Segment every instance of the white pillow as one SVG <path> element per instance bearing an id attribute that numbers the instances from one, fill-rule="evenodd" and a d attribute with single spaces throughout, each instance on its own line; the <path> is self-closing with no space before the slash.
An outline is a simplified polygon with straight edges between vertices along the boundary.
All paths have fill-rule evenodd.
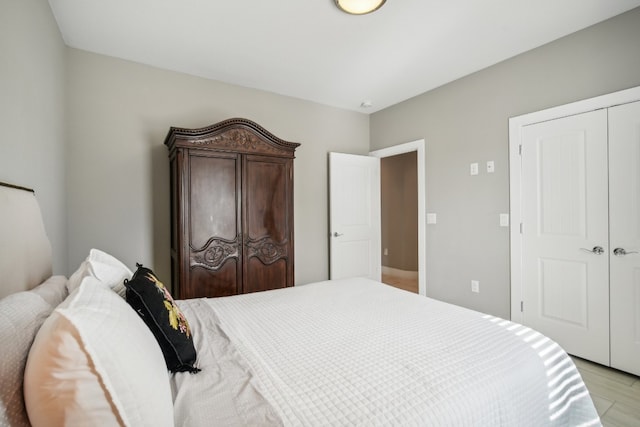
<path id="1" fill-rule="evenodd" d="M 40 329 L 31 348 L 25 369 L 24 394 L 28 415 L 33 426 L 68 425 L 102 426 L 108 425 L 145 426 L 173 426 L 172 398 L 166 365 L 159 345 L 146 325 L 124 300 L 90 275 L 82 280 L 78 289 L 53 312 Z"/>
<path id="2" fill-rule="evenodd" d="M 84 277 L 91 276 L 95 278 L 112 289 L 124 299 L 126 290 L 123 283 L 125 279 L 131 279 L 133 273 L 127 266 L 116 258 L 98 249 L 91 249 L 89 254 L 85 261 L 83 261 L 78 269 L 72 275 L 67 283 L 67 287 L 70 294 L 78 288 Z"/>

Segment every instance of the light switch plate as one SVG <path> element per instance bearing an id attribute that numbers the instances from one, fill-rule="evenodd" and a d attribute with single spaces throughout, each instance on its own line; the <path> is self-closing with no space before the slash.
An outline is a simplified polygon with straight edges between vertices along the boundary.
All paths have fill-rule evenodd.
<path id="1" fill-rule="evenodd" d="M 471 163 L 470 166 L 470 175 L 478 175 L 478 163 Z"/>
<path id="2" fill-rule="evenodd" d="M 427 213 L 427 224 L 436 224 L 437 220 L 437 217 L 436 213 Z"/>
<path id="3" fill-rule="evenodd" d="M 502 214 L 499 214 L 499 223 L 501 227 L 508 227 L 509 225 L 509 214 L 504 213 L 500 213 Z"/>
<path id="4" fill-rule="evenodd" d="M 471 288 L 472 292 L 477 293 L 479 293 L 480 292 L 479 287 L 479 281 L 475 280 L 471 280 Z"/>
<path id="5" fill-rule="evenodd" d="M 494 161 L 487 161 L 486 166 L 487 173 L 494 173 L 495 171 L 495 165 Z"/>

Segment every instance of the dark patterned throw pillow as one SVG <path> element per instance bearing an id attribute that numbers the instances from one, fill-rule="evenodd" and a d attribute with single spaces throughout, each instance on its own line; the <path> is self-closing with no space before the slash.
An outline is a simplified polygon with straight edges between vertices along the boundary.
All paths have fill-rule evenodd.
<path id="1" fill-rule="evenodd" d="M 152 270 L 137 264 L 138 268 L 130 280 L 125 280 L 126 294 L 126 300 L 140 316 L 150 329 L 161 347 L 168 369 L 172 372 L 187 372 L 195 373 L 201 371 L 194 366 L 197 357 L 190 329 L 187 320 L 176 304 L 166 287 L 157 278 Z"/>

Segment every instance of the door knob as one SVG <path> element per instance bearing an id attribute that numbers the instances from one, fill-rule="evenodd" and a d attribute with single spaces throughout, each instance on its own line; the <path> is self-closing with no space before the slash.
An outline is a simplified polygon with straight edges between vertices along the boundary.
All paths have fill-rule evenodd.
<path id="1" fill-rule="evenodd" d="M 339 237 L 343 235 L 343 233 L 334 232 L 333 235 L 335 237 Z"/>
<path id="2" fill-rule="evenodd" d="M 581 250 L 592 253 L 598 255 L 600 255 L 604 253 L 604 249 L 603 248 L 599 246 L 596 246 L 592 249 L 580 248 Z"/>
<path id="3" fill-rule="evenodd" d="M 628 252 L 623 248 L 615 248 L 613 252 L 614 255 L 617 256 L 624 256 L 630 254 L 636 254 L 639 252 L 635 251 L 632 251 Z"/>

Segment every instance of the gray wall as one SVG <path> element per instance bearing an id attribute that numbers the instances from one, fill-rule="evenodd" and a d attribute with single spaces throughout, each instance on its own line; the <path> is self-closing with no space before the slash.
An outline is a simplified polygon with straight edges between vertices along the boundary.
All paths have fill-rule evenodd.
<path id="1" fill-rule="evenodd" d="M 372 115 L 367 116 L 281 96 L 210 81 L 65 48 L 46 0 L 0 0 L 0 123 L 4 133 L 0 146 L 0 179 L 36 188 L 54 253 L 54 273 L 70 274 L 93 246 L 112 252 L 130 265 L 138 260 L 156 268 L 161 276 L 168 277 L 168 162 L 162 141 L 169 126 L 200 127 L 234 116 L 252 118 L 281 138 L 302 143 L 295 162 L 296 283 L 304 283 L 327 278 L 327 223 L 326 152 L 331 151 L 360 153 L 422 138 L 426 139 L 426 187 L 427 211 L 438 213 L 438 224 L 427 228 L 427 287 L 431 296 L 505 317 L 509 316 L 508 229 L 498 227 L 498 213 L 508 212 L 508 117 L 640 85 L 640 8 L 632 11 Z M 481 174 L 472 178 L 467 174 L 470 162 L 480 162 Z M 496 161 L 496 173 L 489 175 L 482 168 L 487 160 Z M 470 293 L 470 279 L 480 280 L 481 294 Z"/>
<path id="2" fill-rule="evenodd" d="M 416 151 L 393 156 L 382 158 L 380 164 L 381 186 L 381 220 L 382 266 L 408 271 L 418 271 L 418 222 L 417 153 Z M 388 255 L 384 254 L 386 248 Z"/>
<path id="3" fill-rule="evenodd" d="M 371 149 L 375 150 L 405 142 L 424 138 L 426 142 L 426 211 L 438 213 L 438 223 L 427 227 L 426 276 L 427 295 L 503 317 L 510 317 L 509 246 L 508 228 L 499 227 L 499 213 L 507 213 L 509 208 L 508 147 L 508 118 L 530 112 L 640 85 L 640 7 L 631 11 L 376 113 L 371 116 Z M 480 175 L 469 176 L 469 165 L 472 161 L 480 163 Z M 471 293 L 470 283 L 471 279 L 480 280 L 480 294 Z M 486 174 L 486 163 L 489 159 L 495 161 L 495 174 Z"/>
<path id="4" fill-rule="evenodd" d="M 169 278 L 169 159 L 163 141 L 170 126 L 203 127 L 231 117 L 243 117 L 255 121 L 282 139 L 300 143 L 294 164 L 295 254 L 296 284 L 327 279 L 328 275 L 327 182 L 327 151 L 367 154 L 369 147 L 369 116 L 337 109 L 305 101 L 203 79 L 69 48 L 68 57 L 68 101 L 69 143 L 67 148 L 69 216 L 69 272 L 73 271 L 92 247 L 102 248 L 133 267 L 137 261 L 154 268 L 160 277 Z"/>
<path id="5" fill-rule="evenodd" d="M 0 141 L 0 180 L 34 188 L 43 214 L 45 225 L 53 250 L 53 270 L 55 274 L 66 274 L 67 257 L 65 171 L 65 159 L 64 155 L 65 139 L 64 107 L 65 93 L 65 47 L 47 1 L 39 0 L 0 0 L 0 127 L 2 134 Z"/>

